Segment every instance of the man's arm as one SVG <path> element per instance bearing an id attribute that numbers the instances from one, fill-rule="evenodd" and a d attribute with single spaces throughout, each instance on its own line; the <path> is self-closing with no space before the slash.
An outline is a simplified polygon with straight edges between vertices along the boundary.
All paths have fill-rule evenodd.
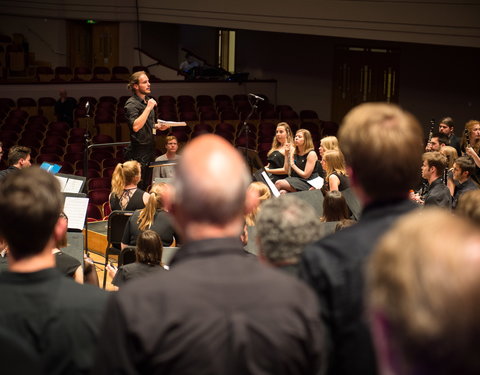
<path id="1" fill-rule="evenodd" d="M 133 130 L 134 132 L 138 132 L 145 124 L 148 119 L 150 113 L 154 108 L 157 104 L 155 100 L 152 98 L 148 100 L 147 105 L 145 109 L 139 117 L 134 120 L 133 125 Z"/>

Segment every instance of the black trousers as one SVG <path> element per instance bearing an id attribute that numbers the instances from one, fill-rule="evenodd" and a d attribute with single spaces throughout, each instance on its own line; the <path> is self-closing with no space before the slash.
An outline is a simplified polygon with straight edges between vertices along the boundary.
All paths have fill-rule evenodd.
<path id="1" fill-rule="evenodd" d="M 151 182 L 152 178 L 152 168 L 149 167 L 150 162 L 154 161 L 155 153 L 155 145 L 145 145 L 131 144 L 125 148 L 124 152 L 124 156 L 126 161 L 130 160 L 134 160 L 138 161 L 141 165 L 141 173 L 142 179 L 138 185 L 139 188 L 146 191 Z"/>

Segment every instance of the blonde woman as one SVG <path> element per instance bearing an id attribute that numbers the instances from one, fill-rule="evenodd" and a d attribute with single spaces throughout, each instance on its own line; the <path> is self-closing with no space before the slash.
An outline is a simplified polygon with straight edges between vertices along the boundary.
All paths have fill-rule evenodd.
<path id="1" fill-rule="evenodd" d="M 129 246 L 135 246 L 139 234 L 148 229 L 152 230 L 157 233 L 160 237 L 164 246 L 171 246 L 176 236 L 172 220 L 169 213 L 165 211 L 164 207 L 163 198 L 168 187 L 166 183 L 157 183 L 152 186 L 150 192 L 148 201 L 144 209 L 135 211 L 129 220 L 125 228 L 122 240 L 122 248 Z"/>
<path id="2" fill-rule="evenodd" d="M 349 180 L 346 171 L 345 162 L 343 156 L 339 150 L 332 150 L 325 153 L 321 163 L 326 175 L 325 182 L 327 191 L 342 191 L 349 188 Z"/>
<path id="3" fill-rule="evenodd" d="M 117 164 L 112 176 L 112 190 L 109 199 L 111 210 L 121 210 L 132 211 L 144 208 L 149 198 L 148 194 L 144 191 L 138 188 L 138 184 L 141 179 L 141 166 L 139 162 L 132 160 L 124 163 Z"/>
<path id="4" fill-rule="evenodd" d="M 316 152 L 314 150 L 313 141 L 310 132 L 305 129 L 299 129 L 296 134 L 294 140 L 295 148 L 293 149 L 288 145 L 285 146 L 285 161 L 284 168 L 287 170 L 290 166 L 290 177 L 276 181 L 275 185 L 282 194 L 289 192 L 308 190 L 311 188 L 307 181 L 318 176 L 318 174 L 315 170 L 316 162 L 318 159 Z"/>
<path id="5" fill-rule="evenodd" d="M 321 157 L 322 159 L 323 157 L 325 152 L 335 150 L 339 150 L 338 139 L 334 136 L 328 136 L 321 139 L 319 149 L 319 153 Z"/>
<path id="6" fill-rule="evenodd" d="M 250 184 L 248 190 L 252 190 L 257 192 L 259 199 L 259 203 L 257 207 L 251 212 L 245 216 L 245 221 L 247 226 L 254 226 L 256 221 L 256 217 L 260 209 L 260 205 L 267 199 L 271 198 L 271 194 L 270 190 L 266 184 L 262 182 L 255 181 Z"/>
<path id="7" fill-rule="evenodd" d="M 285 145 L 293 143 L 292 131 L 288 123 L 284 122 L 279 122 L 276 129 L 276 134 L 274 138 L 272 143 L 272 147 L 267 154 L 268 163 L 265 169 L 272 181 L 275 182 L 280 179 L 288 178 L 288 169 L 285 169 Z"/>
<path id="8" fill-rule="evenodd" d="M 440 153 L 444 155 L 446 157 L 447 161 L 446 175 L 447 179 L 447 186 L 449 189 L 451 195 L 453 196 L 454 194 L 455 184 L 453 178 L 453 165 L 458 156 L 457 150 L 453 147 L 449 146 L 445 146 L 440 149 Z"/>

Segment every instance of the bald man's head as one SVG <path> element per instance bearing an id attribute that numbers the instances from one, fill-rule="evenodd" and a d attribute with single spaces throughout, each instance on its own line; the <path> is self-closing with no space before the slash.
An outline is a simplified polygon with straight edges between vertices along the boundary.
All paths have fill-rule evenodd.
<path id="1" fill-rule="evenodd" d="M 239 152 L 230 144 L 222 138 L 214 135 L 203 135 L 194 139 L 186 146 L 179 162 L 175 180 L 175 204 L 190 222 L 205 223 L 222 226 L 244 215 L 246 192 L 250 179 L 245 163 Z"/>

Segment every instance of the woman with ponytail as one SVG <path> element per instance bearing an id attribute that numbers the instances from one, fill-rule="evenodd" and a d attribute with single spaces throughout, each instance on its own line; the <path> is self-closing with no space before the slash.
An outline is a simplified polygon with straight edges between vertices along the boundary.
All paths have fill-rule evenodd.
<path id="1" fill-rule="evenodd" d="M 129 246 L 136 246 L 136 243 L 138 235 L 148 229 L 155 231 L 161 238 L 163 246 L 170 246 L 174 242 L 175 234 L 172 220 L 169 213 L 164 210 L 163 197 L 167 188 L 167 184 L 163 183 L 157 183 L 152 186 L 147 203 L 143 209 L 135 211 L 127 223 L 122 240 L 122 248 Z"/>
<path id="2" fill-rule="evenodd" d="M 140 163 L 134 160 L 133 160 L 117 164 L 112 176 L 112 190 L 109 199 L 111 210 L 119 210 L 132 211 L 144 208 L 150 196 L 145 192 L 137 187 L 137 186 L 141 179 L 141 167 Z"/>

